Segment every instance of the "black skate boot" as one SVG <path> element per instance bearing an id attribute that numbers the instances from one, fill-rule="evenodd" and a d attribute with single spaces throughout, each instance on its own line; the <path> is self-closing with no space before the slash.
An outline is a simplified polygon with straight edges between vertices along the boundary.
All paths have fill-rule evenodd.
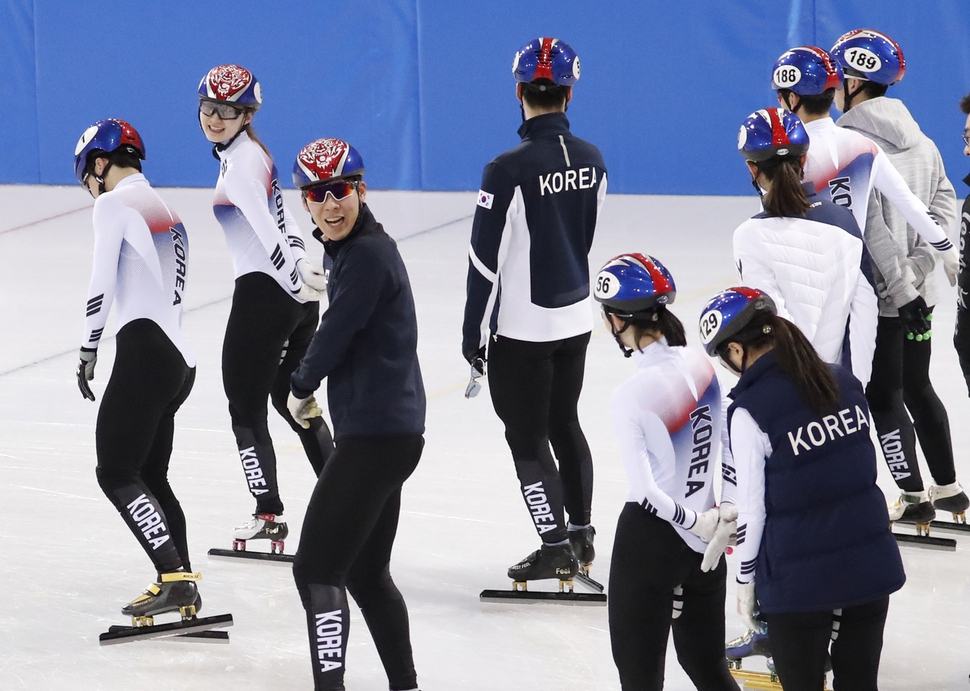
<path id="1" fill-rule="evenodd" d="M 585 575 L 589 575 L 589 568 L 595 557 L 594 540 L 596 532 L 594 527 L 590 525 L 588 527 L 568 531 L 569 542 L 579 566 L 579 571 Z"/>
<path id="2" fill-rule="evenodd" d="M 954 522 L 966 524 L 965 512 L 970 506 L 970 501 L 959 482 L 941 486 L 932 485 L 928 491 L 930 501 L 935 509 L 951 512 Z"/>
<path id="3" fill-rule="evenodd" d="M 131 616 L 134 627 L 154 625 L 154 615 L 179 611 L 183 620 L 190 620 L 195 618 L 197 612 L 201 607 L 201 600 L 195 582 L 201 579 L 201 574 L 188 572 L 160 573 L 159 582 L 152 583 L 144 593 L 122 608 L 122 615 Z"/>
<path id="4" fill-rule="evenodd" d="M 551 545 L 543 544 L 540 550 L 534 552 L 518 563 L 508 569 L 508 575 L 514 582 L 514 586 L 523 585 L 530 580 L 555 579 L 560 579 L 560 589 L 567 588 L 572 591 L 572 580 L 579 570 L 579 565 L 569 543 L 561 545 Z"/>
<path id="5" fill-rule="evenodd" d="M 928 492 L 924 490 L 919 492 L 902 492 L 896 501 L 888 507 L 891 523 L 901 519 L 912 521 L 916 524 L 917 535 L 929 535 L 929 525 L 935 517 L 935 509 L 929 499 Z"/>

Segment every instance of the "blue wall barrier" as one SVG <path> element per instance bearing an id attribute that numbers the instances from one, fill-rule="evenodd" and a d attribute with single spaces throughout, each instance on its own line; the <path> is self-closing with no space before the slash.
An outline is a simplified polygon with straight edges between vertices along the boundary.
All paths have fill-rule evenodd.
<path id="1" fill-rule="evenodd" d="M 885 31 L 902 45 L 908 64 L 906 78 L 889 93 L 905 101 L 926 133 L 938 143 L 952 178 L 961 178 L 970 164 L 962 159 L 960 97 L 970 90 L 970 1 L 777 0 L 661 2 L 654 0 L 560 0 L 551 4 L 519 1 L 375 0 L 354 3 L 239 0 L 227 3 L 140 0 L 7 0 L 0 9 L 0 136 L 5 156 L 0 183 L 73 184 L 72 160 L 75 141 L 91 122 L 110 116 L 130 120 L 147 142 L 146 172 L 155 185 L 211 186 L 218 169 L 198 125 L 196 87 L 213 65 L 234 61 L 250 69 L 263 84 L 264 104 L 253 124 L 276 158 L 285 186 L 294 156 L 305 143 L 324 135 L 348 139 L 362 152 L 372 187 L 419 190 L 477 190 L 483 164 L 516 143 L 520 116 L 510 69 L 513 52 L 537 35 L 554 35 L 570 43 L 581 56 L 583 72 L 568 113 L 574 132 L 600 146 L 610 173 L 611 192 L 667 194 L 749 194 L 748 175 L 735 150 L 737 128 L 750 111 L 775 104 L 769 76 L 774 59 L 791 45 L 816 44 L 827 49 L 847 29 L 867 27 Z"/>

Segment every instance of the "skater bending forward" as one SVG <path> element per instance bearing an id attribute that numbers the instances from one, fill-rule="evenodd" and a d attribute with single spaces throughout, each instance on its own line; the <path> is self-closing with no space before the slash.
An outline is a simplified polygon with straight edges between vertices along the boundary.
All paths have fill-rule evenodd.
<path id="1" fill-rule="evenodd" d="M 703 311 L 700 322 L 701 336 L 709 355 L 719 357 L 726 368 L 741 377 L 729 396 L 733 401 L 728 410 L 730 447 L 737 475 L 738 535 L 738 611 L 750 629 L 759 630 L 763 619 L 770 630 L 774 666 L 785 691 L 817 691 L 822 688 L 830 639 L 835 688 L 875 691 L 890 594 L 901 588 L 905 580 L 899 552 L 892 534 L 883 493 L 876 485 L 875 450 L 871 441 L 869 412 L 861 383 L 841 366 L 824 364 L 797 326 L 778 316 L 773 300 L 760 290 L 733 287 L 713 297 Z"/>
<path id="2" fill-rule="evenodd" d="M 402 485 L 414 470 L 422 453 L 426 399 L 416 351 L 417 333 L 415 309 L 407 273 L 395 242 L 388 236 L 367 207 L 363 163 L 357 151 L 343 140 L 318 139 L 302 149 L 293 168 L 293 179 L 317 228 L 314 233 L 324 244 L 330 271 L 327 287 L 330 301 L 304 358 L 291 378 L 290 412 L 302 426 L 322 414 L 312 395 L 324 378 L 328 379 L 327 393 L 336 449 L 323 467 L 308 505 L 293 572 L 306 611 L 315 689 L 342 690 L 349 621 L 347 589 L 354 598 L 370 630 L 393 691 L 410 691 L 417 688 L 406 605 L 390 575 L 389 562 L 399 516 Z"/>
<path id="3" fill-rule="evenodd" d="M 115 362 L 98 411 L 96 431 L 97 477 L 100 485 L 154 565 L 158 578 L 145 592 L 122 609 L 123 614 L 136 618 L 183 610 L 183 617 L 190 619 L 201 606 L 195 582 L 201 575 L 191 572 L 184 515 L 167 478 L 173 439 L 175 414 L 190 393 L 195 377 L 195 358 L 180 330 L 188 264 L 188 239 L 181 221 L 157 194 L 140 171 L 145 149 L 142 138 L 129 123 L 115 119 L 98 121 L 84 132 L 76 147 L 74 165 L 78 181 L 96 199 L 93 210 L 94 258 L 77 379 L 82 396 L 91 401 L 96 400 L 89 383 L 94 377 L 98 348 L 112 304 L 116 307 L 117 333 Z"/>
<path id="4" fill-rule="evenodd" d="M 722 515 L 714 502 L 714 480 L 722 419 L 720 389 L 711 364 L 703 355 L 687 349 L 683 325 L 667 308 L 677 293 L 672 276 L 658 260 L 643 254 L 623 254 L 609 261 L 598 274 L 594 297 L 602 305 L 604 321 L 626 357 L 632 357 L 638 369 L 613 395 L 612 408 L 623 463 L 632 489 L 618 521 L 610 572 L 609 624 L 613 655 L 624 691 L 663 689 L 665 652 L 671 628 L 679 662 L 698 689 L 738 690 L 729 672 L 723 649 L 726 566 L 722 554 L 736 528 L 734 503 L 724 503 Z"/>

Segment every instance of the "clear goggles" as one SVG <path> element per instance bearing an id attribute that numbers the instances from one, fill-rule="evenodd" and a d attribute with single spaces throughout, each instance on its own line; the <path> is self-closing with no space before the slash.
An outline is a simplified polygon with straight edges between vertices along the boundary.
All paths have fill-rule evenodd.
<path id="1" fill-rule="evenodd" d="M 201 114 L 207 117 L 217 114 L 220 119 L 225 120 L 234 120 L 239 118 L 244 112 L 242 108 L 236 105 L 224 102 L 202 100 L 199 104 L 199 110 Z"/>

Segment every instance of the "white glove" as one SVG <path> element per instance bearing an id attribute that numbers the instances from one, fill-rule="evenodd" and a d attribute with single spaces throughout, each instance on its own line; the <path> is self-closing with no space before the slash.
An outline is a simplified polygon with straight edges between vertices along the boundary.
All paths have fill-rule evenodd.
<path id="1" fill-rule="evenodd" d="M 734 504 L 726 502 L 721 504 L 718 510 L 719 515 L 716 529 L 706 548 L 701 565 L 701 571 L 708 572 L 716 568 L 728 546 L 737 545 L 737 527 L 738 509 Z"/>
<path id="2" fill-rule="evenodd" d="M 315 289 L 311 285 L 304 281 L 296 295 L 300 298 L 308 302 L 316 302 L 321 300 L 324 296 L 326 292 Z"/>
<path id="3" fill-rule="evenodd" d="M 942 253 L 943 267 L 951 286 L 956 286 L 958 277 L 960 272 L 960 260 L 959 253 L 956 247 L 951 246 L 948 250 Z"/>
<path id="4" fill-rule="evenodd" d="M 755 585 L 755 581 L 747 583 L 738 583 L 737 596 L 737 611 L 740 614 L 745 625 L 748 629 L 759 632 L 764 632 L 764 625 L 755 615 L 756 608 Z"/>
<path id="5" fill-rule="evenodd" d="M 287 408 L 294 420 L 305 429 L 309 429 L 310 425 L 308 420 L 322 415 L 322 409 L 320 408 L 313 395 L 300 399 L 290 392 L 287 401 Z"/>
<path id="6" fill-rule="evenodd" d="M 704 512 L 696 514 L 696 520 L 693 526 L 687 529 L 692 533 L 700 537 L 705 542 L 709 542 L 714 535 L 718 524 L 719 516 L 719 510 L 715 507 Z"/>
<path id="7" fill-rule="evenodd" d="M 325 293 L 327 289 L 326 272 L 322 267 L 312 264 L 308 260 L 300 258 L 296 263 L 297 268 L 304 283 L 309 284 L 311 288 Z"/>

